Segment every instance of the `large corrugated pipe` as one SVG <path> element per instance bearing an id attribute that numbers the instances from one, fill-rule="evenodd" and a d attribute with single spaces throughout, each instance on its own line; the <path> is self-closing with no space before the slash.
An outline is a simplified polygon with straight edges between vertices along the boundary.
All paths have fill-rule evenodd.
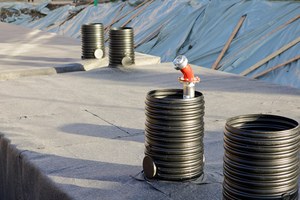
<path id="1" fill-rule="evenodd" d="M 82 24 L 81 27 L 81 31 L 82 51 L 82 59 L 96 59 L 94 58 L 100 59 L 104 57 L 105 57 L 105 50 L 104 35 L 104 31 L 103 24 L 101 23 L 92 23 L 88 24 Z"/>
<path id="2" fill-rule="evenodd" d="M 240 199 L 271 200 L 293 200 L 298 199 L 299 156 L 299 144 L 300 138 L 299 129 L 299 125 L 295 120 L 280 116 L 260 114 L 238 116 L 228 119 L 224 131 L 224 149 L 225 147 L 223 171 L 224 175 L 223 190 L 223 199 L 230 200 Z"/>
<path id="3" fill-rule="evenodd" d="M 114 28 L 109 29 L 109 65 L 112 66 L 121 66 L 119 65 L 127 66 L 131 65 L 135 63 L 134 44 L 134 33 L 133 28 L 129 27 L 118 27 Z"/>
<path id="4" fill-rule="evenodd" d="M 204 101 L 203 94 L 197 91 L 195 93 L 195 98 L 183 99 L 183 90 L 177 89 L 166 89 L 164 90 L 154 90 L 149 92 L 146 97 L 146 101 L 145 112 L 146 116 L 145 131 L 146 138 L 145 147 L 145 157 L 143 163 L 144 174 L 145 174 L 147 178 L 154 178 L 175 181 L 187 180 L 199 177 L 203 172 L 204 163 L 203 160 L 203 146 L 204 124 L 203 120 L 204 112 Z"/>

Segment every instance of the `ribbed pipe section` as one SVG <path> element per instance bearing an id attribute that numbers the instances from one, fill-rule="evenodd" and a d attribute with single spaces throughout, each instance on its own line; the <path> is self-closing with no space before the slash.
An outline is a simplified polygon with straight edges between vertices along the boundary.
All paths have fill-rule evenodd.
<path id="1" fill-rule="evenodd" d="M 104 31 L 103 24 L 101 23 L 92 23 L 88 24 L 82 24 L 81 27 L 81 32 L 82 52 L 82 59 L 96 59 L 94 58 L 100 59 L 104 57 L 105 57 L 105 50 L 104 35 Z"/>
<path id="2" fill-rule="evenodd" d="M 224 132 L 224 149 L 225 147 L 223 171 L 224 175 L 223 190 L 223 199 L 228 200 L 244 199 L 267 200 L 275 200 L 279 199 L 290 200 L 298 199 L 299 156 L 299 142 L 300 138 L 299 129 L 299 125 L 295 120 L 280 116 L 259 114 L 255 115 L 246 115 L 234 117 L 227 120 Z"/>
<path id="3" fill-rule="evenodd" d="M 149 92 L 146 97 L 145 115 L 146 113 L 145 132 L 146 137 L 145 146 L 145 158 L 143 164 L 144 172 L 147 177 L 174 181 L 178 181 L 191 179 L 199 177 L 203 172 L 204 163 L 203 160 L 203 146 L 204 124 L 203 120 L 204 112 L 204 101 L 203 94 L 199 92 L 195 91 L 195 97 L 190 99 L 182 99 L 183 91 L 178 89 L 167 89 L 165 90 L 154 90 Z"/>
<path id="4" fill-rule="evenodd" d="M 112 66 L 118 66 L 120 65 L 127 66 L 131 65 L 135 63 L 134 44 L 134 33 L 133 28 L 127 27 L 114 27 L 116 28 L 111 28 L 109 31 L 109 65 Z"/>

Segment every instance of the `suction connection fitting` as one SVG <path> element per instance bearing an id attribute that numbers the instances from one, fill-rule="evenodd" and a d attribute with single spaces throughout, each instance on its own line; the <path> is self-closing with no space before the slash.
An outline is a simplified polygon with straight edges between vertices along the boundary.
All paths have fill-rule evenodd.
<path id="1" fill-rule="evenodd" d="M 200 82 L 200 78 L 196 77 L 194 77 L 194 74 L 192 69 L 188 63 L 188 59 L 184 55 L 180 55 L 176 57 L 173 62 L 173 66 L 176 70 L 180 70 L 182 72 L 183 76 L 178 79 L 180 83 L 183 83 L 183 99 L 187 99 L 194 98 L 195 94 L 195 83 L 196 83 Z"/>

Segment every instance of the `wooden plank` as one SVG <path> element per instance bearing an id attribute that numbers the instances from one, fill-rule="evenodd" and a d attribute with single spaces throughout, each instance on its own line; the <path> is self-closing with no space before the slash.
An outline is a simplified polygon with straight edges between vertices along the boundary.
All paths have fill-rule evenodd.
<path id="1" fill-rule="evenodd" d="M 162 28 L 165 24 L 165 23 L 163 24 L 151 33 L 141 41 L 133 47 L 136 48 L 145 42 L 146 42 L 152 39 L 157 36 Z"/>
<path id="2" fill-rule="evenodd" d="M 247 74 L 261 66 L 263 64 L 272 59 L 283 52 L 299 42 L 300 41 L 300 37 L 297 38 L 291 42 L 281 48 L 275 52 L 271 54 L 265 58 L 254 65 L 250 67 L 244 71 L 239 74 L 240 75 L 244 76 L 247 75 Z"/>
<path id="3" fill-rule="evenodd" d="M 124 2 L 119 10 L 113 19 L 112 22 L 114 22 L 116 18 L 122 10 L 126 3 Z M 108 25 L 106 28 L 105 32 L 104 30 L 104 35 L 105 35 L 111 26 L 112 25 Z"/>
<path id="4" fill-rule="evenodd" d="M 108 29 L 108 27 L 112 27 L 111 26 L 119 21 L 125 17 L 129 14 L 145 4 L 149 1 L 151 0 L 147 0 L 145 1 L 133 9 L 122 16 L 116 20 L 111 22 L 106 28 L 105 26 L 105 29 Z"/>
<path id="5" fill-rule="evenodd" d="M 59 28 L 61 26 L 66 22 L 72 18 L 77 15 L 89 5 L 93 3 L 93 1 L 92 1 L 87 4 L 86 5 L 86 6 L 82 8 L 78 11 L 72 14 L 65 20 L 61 23 L 59 24 Z"/>
<path id="6" fill-rule="evenodd" d="M 289 24 L 296 20 L 300 17 L 300 14 L 299 14 L 290 20 L 286 22 L 286 23 L 275 29 L 261 38 L 256 41 L 250 45 L 243 49 L 239 52 L 229 58 L 220 64 L 216 69 L 219 69 L 220 68 L 231 59 L 237 55 L 241 53 L 254 45 L 268 36 L 279 30 Z"/>
<path id="7" fill-rule="evenodd" d="M 147 42 L 151 40 L 157 36 L 160 32 L 163 27 L 171 20 L 173 19 L 171 18 L 169 18 L 169 19 L 156 29 L 146 37 L 133 47 L 136 48 L 145 42 Z"/>
<path id="8" fill-rule="evenodd" d="M 139 11 L 133 16 L 128 20 L 121 26 L 119 27 L 124 27 L 126 25 L 135 17 L 142 12 L 145 8 L 151 4 L 154 0 L 151 0 L 148 4 Z M 108 39 L 109 41 L 109 35 L 105 40 L 105 43 Z"/>
<path id="9" fill-rule="evenodd" d="M 155 1 L 153 0 L 151 0 L 149 3 L 140 10 L 133 16 L 122 25 L 120 26 L 122 27 L 126 26 L 130 21 L 138 15 L 146 8 L 153 2 Z"/>
<path id="10" fill-rule="evenodd" d="M 247 15 L 248 14 L 246 14 L 242 16 L 235 28 L 227 42 L 221 52 L 217 58 L 215 62 L 211 68 L 212 69 L 216 69 L 216 68 L 220 61 L 223 57 L 229 46 L 236 35 L 241 26 Z"/>
<path id="11" fill-rule="evenodd" d="M 280 64 L 273 67 L 262 72 L 251 77 L 251 78 L 255 79 L 272 71 L 286 65 L 299 59 L 300 59 L 300 55 L 297 56 L 291 59 Z"/>

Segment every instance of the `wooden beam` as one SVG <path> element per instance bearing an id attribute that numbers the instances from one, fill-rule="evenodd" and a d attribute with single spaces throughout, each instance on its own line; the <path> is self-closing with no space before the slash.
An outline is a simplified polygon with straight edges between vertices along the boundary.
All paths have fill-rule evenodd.
<path id="1" fill-rule="evenodd" d="M 275 66 L 262 72 L 251 77 L 251 78 L 255 79 L 272 71 L 276 69 L 286 65 L 299 59 L 300 59 L 300 55 L 297 56 L 289 60 Z"/>
<path id="2" fill-rule="evenodd" d="M 165 24 L 165 23 L 160 26 L 146 37 L 133 47 L 136 48 L 145 42 L 150 40 L 152 39 L 159 34 L 159 32 Z"/>
<path id="3" fill-rule="evenodd" d="M 283 52 L 299 42 L 300 41 L 300 37 L 297 38 L 291 42 L 281 48 L 268 56 L 254 65 L 250 67 L 244 71 L 239 74 L 240 75 L 244 76 L 247 75 L 247 74 L 261 66 L 263 64 L 272 59 Z"/>
<path id="4" fill-rule="evenodd" d="M 78 14 L 83 10 L 89 5 L 93 3 L 93 1 L 89 2 L 88 4 L 85 4 L 87 5 L 76 12 L 70 15 L 69 16 L 68 18 L 61 23 L 59 24 L 59 28 L 61 26 L 66 22 L 71 19 Z"/>
<path id="5" fill-rule="evenodd" d="M 235 28 L 227 42 L 219 55 L 215 62 L 211 68 L 212 69 L 216 69 L 220 61 L 224 55 L 232 41 L 236 35 L 241 26 L 247 15 L 248 14 L 246 14 L 242 16 Z"/>
<path id="6" fill-rule="evenodd" d="M 229 58 L 220 64 L 219 67 L 216 68 L 219 69 L 221 67 L 231 59 L 237 55 L 241 53 L 254 45 L 268 36 L 284 27 L 289 24 L 296 20 L 300 17 L 300 14 L 299 14 L 290 20 L 286 22 L 286 23 L 275 29 L 261 38 L 256 41 L 250 45 L 243 49 L 239 52 Z"/>
<path id="7" fill-rule="evenodd" d="M 151 0 L 149 3 L 140 10 L 133 16 L 122 25 L 120 26 L 122 27 L 126 26 L 130 21 L 138 15 L 146 8 L 153 2 L 155 1 L 153 0 Z"/>
<path id="8" fill-rule="evenodd" d="M 122 10 L 125 5 L 125 2 L 124 2 L 119 10 L 113 19 L 112 22 L 114 22 L 116 18 Z M 106 28 L 105 32 L 104 30 L 104 35 L 105 35 L 111 26 L 112 25 L 108 25 Z"/>
<path id="9" fill-rule="evenodd" d="M 145 8 L 151 4 L 154 0 L 151 0 L 147 5 L 140 10 L 133 16 L 128 20 L 121 26 L 119 27 L 124 27 L 126 25 L 135 17 L 142 12 Z M 108 39 L 109 41 L 109 35 L 105 40 L 105 43 Z"/>
<path id="10" fill-rule="evenodd" d="M 145 4 L 149 1 L 151 0 L 147 0 L 145 1 L 133 9 L 122 16 L 116 20 L 112 22 L 106 27 L 104 28 L 107 29 L 109 28 L 107 27 L 111 27 L 111 26 L 119 21 L 125 17 L 129 14 Z"/>

